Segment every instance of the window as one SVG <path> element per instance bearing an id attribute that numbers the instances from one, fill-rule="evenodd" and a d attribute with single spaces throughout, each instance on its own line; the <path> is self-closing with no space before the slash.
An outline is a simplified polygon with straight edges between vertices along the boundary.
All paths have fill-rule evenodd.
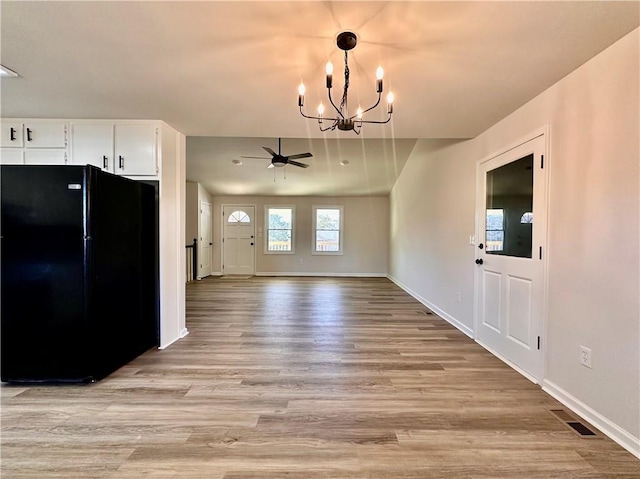
<path id="1" fill-rule="evenodd" d="M 343 251 L 343 206 L 313 206 L 313 247 L 312 254 L 342 255 Z"/>
<path id="2" fill-rule="evenodd" d="M 498 251 L 502 251 L 504 247 L 504 209 L 486 209 L 486 252 Z"/>
<path id="3" fill-rule="evenodd" d="M 250 223 L 251 221 L 250 217 L 243 211 L 238 210 L 231 213 L 228 218 L 228 223 Z"/>
<path id="4" fill-rule="evenodd" d="M 521 224 L 532 224 L 533 222 L 533 213 L 531 212 L 526 212 L 522 214 L 520 221 Z"/>
<path id="5" fill-rule="evenodd" d="M 265 206 L 265 228 L 267 233 L 265 239 L 265 253 L 294 253 L 294 234 L 293 230 L 294 218 L 294 206 Z"/>

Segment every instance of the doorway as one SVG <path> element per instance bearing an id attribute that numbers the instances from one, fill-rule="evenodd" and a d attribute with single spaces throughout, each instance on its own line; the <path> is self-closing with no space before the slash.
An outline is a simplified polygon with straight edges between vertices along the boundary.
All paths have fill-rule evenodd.
<path id="1" fill-rule="evenodd" d="M 223 241 L 222 246 L 223 254 L 222 275 L 255 275 L 255 207 L 243 205 L 223 205 Z"/>
<path id="2" fill-rule="evenodd" d="M 509 363 L 536 383 L 542 379 L 544 370 L 543 336 L 545 289 L 545 270 L 547 227 L 547 167 L 545 163 L 546 136 L 541 134 L 528 141 L 479 163 L 477 172 L 476 243 L 476 341 Z"/>
<path id="3" fill-rule="evenodd" d="M 211 203 L 200 201 L 200 229 L 201 233 L 200 242 L 200 273 L 199 278 L 203 278 L 211 275 L 212 271 L 212 245 L 211 210 Z"/>

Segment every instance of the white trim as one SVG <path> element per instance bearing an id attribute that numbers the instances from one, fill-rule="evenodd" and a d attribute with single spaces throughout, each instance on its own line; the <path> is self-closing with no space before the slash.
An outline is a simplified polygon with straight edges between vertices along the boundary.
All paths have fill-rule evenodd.
<path id="1" fill-rule="evenodd" d="M 186 327 L 182 329 L 180 333 L 180 339 L 181 339 L 187 336 L 189 333 L 188 329 Z"/>
<path id="2" fill-rule="evenodd" d="M 429 301 L 413 291 L 391 275 L 387 275 L 388 280 L 389 279 L 402 289 L 424 305 L 443 319 L 458 329 L 473 340 L 473 330 L 455 318 L 439 308 Z"/>
<path id="3" fill-rule="evenodd" d="M 256 272 L 254 276 L 263 276 L 261 277 L 275 276 L 308 277 L 348 277 L 371 278 L 387 278 L 387 273 L 341 273 L 329 272 L 331 273 L 323 272 Z"/>
<path id="4" fill-rule="evenodd" d="M 165 344 L 158 347 L 159 350 L 163 350 L 167 348 L 182 338 L 179 336 L 172 339 L 172 340 Z"/>
<path id="5" fill-rule="evenodd" d="M 544 380 L 542 386 L 543 390 L 582 418 L 590 423 L 614 441 L 632 454 L 640 459 L 640 438 L 635 437 L 630 433 L 593 409 L 554 383 L 548 380 Z"/>
<path id="6" fill-rule="evenodd" d="M 521 137 L 513 142 L 502 148 L 497 150 L 486 156 L 477 163 L 482 164 L 506 153 L 525 144 L 532 140 L 549 133 L 550 125 L 548 124 L 544 126 L 539 128 L 528 134 Z"/>

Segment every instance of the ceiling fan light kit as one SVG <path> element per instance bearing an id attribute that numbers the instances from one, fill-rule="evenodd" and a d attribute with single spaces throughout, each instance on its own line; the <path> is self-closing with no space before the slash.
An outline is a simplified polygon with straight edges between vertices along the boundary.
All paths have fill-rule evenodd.
<path id="1" fill-rule="evenodd" d="M 338 114 L 334 117 L 323 117 L 325 108 L 322 102 L 318 107 L 318 116 L 306 115 L 303 110 L 304 103 L 305 85 L 301 82 L 298 89 L 298 106 L 303 117 L 317 120 L 321 131 L 333 130 L 352 131 L 359 135 L 363 124 L 384 124 L 390 121 L 393 111 L 393 105 L 394 97 L 391 91 L 387 96 L 387 118 L 383 121 L 364 120 L 363 115 L 377 107 L 380 103 L 383 90 L 383 69 L 379 66 L 376 72 L 377 81 L 376 86 L 378 97 L 374 105 L 364 110 L 359 107 L 354 115 L 349 116 L 348 105 L 348 93 L 350 73 L 348 63 L 348 51 L 354 49 L 357 43 L 357 37 L 355 33 L 346 30 L 338 35 L 336 41 L 337 47 L 344 51 L 344 85 L 342 97 L 338 107 L 334 102 L 331 94 L 333 79 L 333 64 L 329 61 L 326 66 L 326 84 L 329 102 Z"/>

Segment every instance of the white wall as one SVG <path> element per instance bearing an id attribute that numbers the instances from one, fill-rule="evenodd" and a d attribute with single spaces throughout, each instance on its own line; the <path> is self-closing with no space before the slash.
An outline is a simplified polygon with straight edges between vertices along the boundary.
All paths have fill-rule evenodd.
<path id="1" fill-rule="evenodd" d="M 256 206 L 256 233 L 258 226 L 264 228 L 264 205 L 295 205 L 295 254 L 264 254 L 264 236 L 260 237 L 256 234 L 256 274 L 275 275 L 284 275 L 288 274 L 307 275 L 387 276 L 387 266 L 389 214 L 389 201 L 387 197 L 275 197 L 224 196 L 213 198 L 213 223 L 214 237 L 213 268 L 214 274 L 221 274 L 221 220 L 223 204 L 243 204 Z M 344 205 L 344 255 L 327 256 L 312 255 L 312 205 Z"/>
<path id="2" fill-rule="evenodd" d="M 553 394 L 636 454 L 640 454 L 640 272 L 639 103 L 639 33 L 637 29 L 472 141 L 439 147 L 431 141 L 419 142 L 391 193 L 391 215 L 390 276 L 468 332 L 473 325 L 473 249 L 467 242 L 474 229 L 475 168 L 478 161 L 545 125 L 550 124 L 550 191 L 548 268 L 548 312 L 547 317 L 545 390 Z M 593 350 L 593 370 L 580 366 L 578 360 L 580 344 Z M 457 291 L 463 293 L 463 303 L 454 303 Z"/>
<path id="3" fill-rule="evenodd" d="M 160 348 L 165 348 L 178 339 L 187 334 L 185 315 L 185 288 L 184 277 L 185 265 L 184 242 L 185 232 L 186 174 L 185 160 L 186 156 L 186 141 L 183 135 L 163 124 L 161 137 L 160 184 L 160 287 L 161 302 Z"/>

